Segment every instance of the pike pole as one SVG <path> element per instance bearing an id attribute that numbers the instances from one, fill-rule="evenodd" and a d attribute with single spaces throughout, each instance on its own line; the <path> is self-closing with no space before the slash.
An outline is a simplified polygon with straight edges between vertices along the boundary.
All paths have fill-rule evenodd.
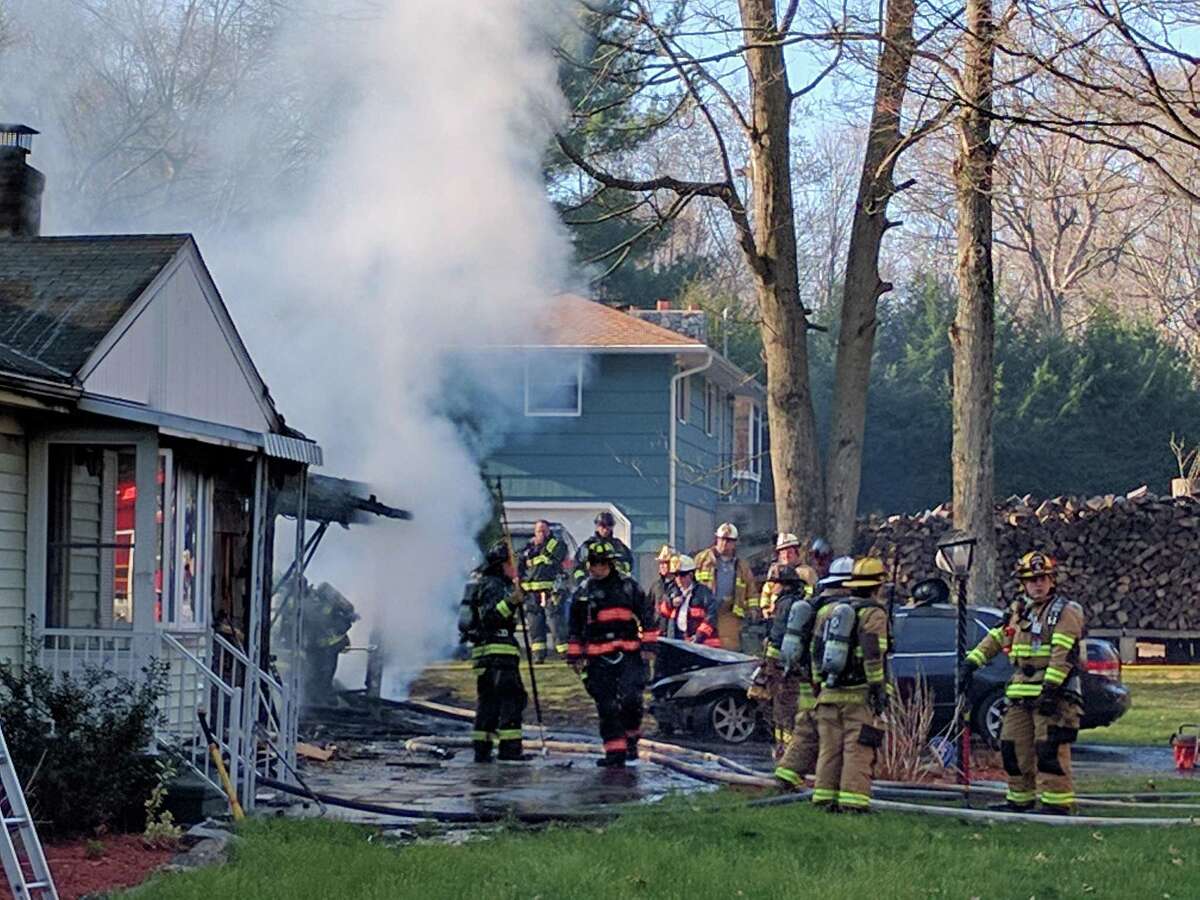
<path id="1" fill-rule="evenodd" d="M 540 736 L 541 756 L 548 757 L 548 751 L 545 730 L 526 619 L 524 592 L 518 576 L 514 581 L 514 594 L 520 618 L 534 704 L 535 714 Z M 508 560 L 515 574 L 517 568 L 515 553 L 505 507 L 501 477 L 496 477 L 496 496 L 499 506 L 499 515 L 503 533 L 503 537 L 508 553 Z"/>

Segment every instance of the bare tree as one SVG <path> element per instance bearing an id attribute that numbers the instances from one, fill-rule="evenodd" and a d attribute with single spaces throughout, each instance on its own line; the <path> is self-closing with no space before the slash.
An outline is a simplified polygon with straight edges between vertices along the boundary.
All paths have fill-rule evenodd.
<path id="1" fill-rule="evenodd" d="M 952 449 L 953 487 L 952 507 L 954 526 L 979 540 L 971 576 L 972 595 L 980 602 L 990 602 L 997 596 L 993 436 L 995 303 L 992 256 L 992 190 L 995 149 L 991 134 L 995 27 L 990 0 L 967 0 L 962 73 L 963 107 L 957 118 L 958 151 L 954 174 L 956 183 L 958 303 L 950 338 L 953 348 L 953 426 Z"/>

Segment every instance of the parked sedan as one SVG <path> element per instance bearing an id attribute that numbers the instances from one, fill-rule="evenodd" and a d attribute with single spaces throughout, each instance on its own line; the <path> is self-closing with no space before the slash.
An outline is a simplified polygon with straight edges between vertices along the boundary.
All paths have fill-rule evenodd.
<path id="1" fill-rule="evenodd" d="M 762 708 L 745 696 L 759 660 L 743 654 L 660 638 L 655 679 L 651 685 L 651 708 L 664 734 L 681 731 L 713 736 L 733 744 L 768 735 Z M 891 658 L 892 672 L 902 689 L 920 675 L 925 678 L 934 696 L 933 734 L 950 724 L 954 706 L 954 692 L 956 607 L 947 604 L 896 609 L 893 629 L 895 648 Z M 1120 681 L 1120 659 L 1109 642 L 1090 638 L 1082 645 L 1086 656 L 1083 684 L 1084 706 L 1080 728 L 1105 727 L 1118 719 L 1130 706 L 1129 689 Z M 998 746 L 1000 728 L 1007 703 L 1003 691 L 1012 669 L 1007 657 L 1000 655 L 975 674 L 969 696 L 973 731 Z M 974 646 L 987 630 L 1001 623 L 1003 611 L 986 607 L 971 607 L 969 622 L 968 646 Z"/>

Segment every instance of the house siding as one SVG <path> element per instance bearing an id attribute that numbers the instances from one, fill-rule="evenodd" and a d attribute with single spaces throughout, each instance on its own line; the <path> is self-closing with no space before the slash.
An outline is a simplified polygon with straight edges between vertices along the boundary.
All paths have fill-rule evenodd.
<path id="1" fill-rule="evenodd" d="M 691 553 L 710 544 L 719 494 L 720 470 L 719 440 L 716 427 L 712 436 L 705 432 L 704 411 L 706 379 L 702 374 L 689 376 L 690 388 L 690 400 L 687 423 L 680 421 L 677 426 L 677 451 L 678 459 L 677 488 L 676 539 L 679 549 Z"/>
<path id="2" fill-rule="evenodd" d="M 613 502 L 631 521 L 633 549 L 636 554 L 654 553 L 667 537 L 670 378 L 674 370 L 670 354 L 614 355 L 591 356 L 586 372 L 579 417 L 514 417 L 516 424 L 504 436 L 501 448 L 490 456 L 487 467 L 490 474 L 503 476 L 506 499 Z M 506 367 L 513 397 L 524 398 L 523 366 L 516 364 Z M 575 535 L 580 541 L 588 535 Z"/>
<path id="3" fill-rule="evenodd" d="M 26 607 L 25 584 L 27 469 L 27 453 L 26 440 L 19 425 L 9 417 L 0 416 L 0 662 L 8 660 L 19 661 L 23 658 Z"/>

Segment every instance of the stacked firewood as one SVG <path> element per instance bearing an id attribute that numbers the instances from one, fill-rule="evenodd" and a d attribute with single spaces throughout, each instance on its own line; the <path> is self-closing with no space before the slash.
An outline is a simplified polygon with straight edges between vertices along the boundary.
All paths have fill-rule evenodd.
<path id="1" fill-rule="evenodd" d="M 1003 597 L 1016 597 L 1019 585 L 1010 577 L 1017 559 L 1030 549 L 1044 549 L 1059 561 L 1064 593 L 1084 604 L 1091 628 L 1200 630 L 1200 500 L 1189 497 L 1175 498 L 1158 497 L 1141 488 L 1126 495 L 1108 495 L 1089 498 L 1061 497 L 1040 501 L 1029 496 L 1012 497 L 997 506 L 996 523 Z M 913 516 L 874 517 L 859 522 L 856 550 L 879 555 L 896 568 L 902 598 L 915 581 L 938 574 L 934 560 L 937 542 L 952 528 L 950 507 L 946 504 Z"/>

